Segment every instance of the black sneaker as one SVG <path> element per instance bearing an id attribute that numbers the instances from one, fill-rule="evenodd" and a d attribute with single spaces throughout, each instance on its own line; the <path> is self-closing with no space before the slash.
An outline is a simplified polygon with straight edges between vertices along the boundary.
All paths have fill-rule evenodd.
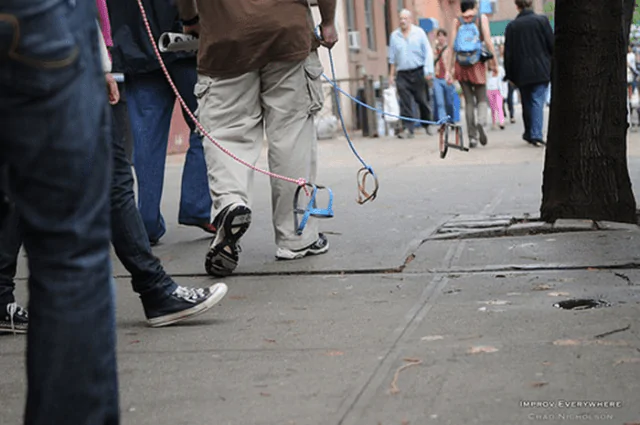
<path id="1" fill-rule="evenodd" d="M 327 252 L 329 248 L 328 240 L 324 234 L 319 233 L 319 237 L 314 243 L 307 247 L 299 250 L 291 250 L 283 248 L 278 248 L 276 255 L 276 258 L 280 260 L 290 260 L 299 259 L 304 257 L 308 255 L 318 255 L 323 254 Z"/>
<path id="2" fill-rule="evenodd" d="M 205 267 L 207 273 L 213 276 L 228 276 L 234 271 L 238 263 L 240 249 L 238 245 L 239 239 L 245 234 L 249 227 L 251 222 L 251 210 L 245 205 L 241 203 L 235 203 L 226 207 L 219 213 L 214 221 L 214 225 L 217 231 L 206 256 Z"/>
<path id="3" fill-rule="evenodd" d="M 152 327 L 160 327 L 172 324 L 188 319 L 205 312 L 214 306 L 223 299 L 229 288 L 223 283 L 218 283 L 208 288 L 201 288 L 193 289 L 180 286 L 174 291 L 170 297 L 165 299 L 157 305 L 150 305 L 151 303 L 143 303 L 148 324 Z"/>
<path id="4" fill-rule="evenodd" d="M 28 327 L 28 311 L 14 302 L 0 306 L 0 333 L 7 332 L 5 333 L 23 334 L 27 333 Z"/>

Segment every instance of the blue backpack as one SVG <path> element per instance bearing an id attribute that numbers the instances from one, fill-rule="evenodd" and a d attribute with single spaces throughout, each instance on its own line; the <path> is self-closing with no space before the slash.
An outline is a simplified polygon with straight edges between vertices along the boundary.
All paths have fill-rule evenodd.
<path id="1" fill-rule="evenodd" d="M 456 53 L 456 61 L 462 66 L 473 66 L 481 60 L 482 51 L 481 30 L 481 18 L 480 21 L 480 28 L 476 23 L 479 17 L 478 16 L 471 22 L 467 23 L 460 17 L 460 24 L 454 44 L 454 50 Z"/>

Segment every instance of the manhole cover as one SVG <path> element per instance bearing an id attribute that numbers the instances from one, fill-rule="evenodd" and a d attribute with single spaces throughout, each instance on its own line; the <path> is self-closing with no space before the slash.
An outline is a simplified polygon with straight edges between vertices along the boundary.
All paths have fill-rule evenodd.
<path id="1" fill-rule="evenodd" d="M 611 304 L 603 300 L 587 299 L 572 299 L 559 302 L 554 304 L 554 307 L 569 310 L 583 310 L 596 308 L 607 307 L 611 305 Z"/>

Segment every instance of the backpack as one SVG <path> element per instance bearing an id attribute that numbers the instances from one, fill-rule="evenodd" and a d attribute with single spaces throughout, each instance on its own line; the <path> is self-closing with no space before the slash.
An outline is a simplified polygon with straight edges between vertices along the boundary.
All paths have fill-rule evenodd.
<path id="1" fill-rule="evenodd" d="M 476 16 L 472 22 L 467 23 L 460 17 L 460 24 L 454 44 L 454 50 L 456 53 L 456 61 L 463 67 L 473 66 L 481 60 L 482 52 L 481 30 L 477 24 L 478 16 Z M 480 18 L 480 27 L 482 22 Z"/>

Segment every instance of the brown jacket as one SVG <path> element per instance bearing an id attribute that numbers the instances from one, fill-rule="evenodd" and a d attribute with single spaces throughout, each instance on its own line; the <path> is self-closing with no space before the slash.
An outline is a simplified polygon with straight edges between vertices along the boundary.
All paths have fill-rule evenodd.
<path id="1" fill-rule="evenodd" d="M 200 40 L 198 56 L 198 72 L 213 77 L 232 77 L 260 69 L 272 61 L 302 61 L 308 56 L 311 48 L 310 25 L 308 17 L 308 7 L 306 1 L 294 0 L 176 0 L 181 18 L 188 20 L 199 14 L 200 30 Z"/>

